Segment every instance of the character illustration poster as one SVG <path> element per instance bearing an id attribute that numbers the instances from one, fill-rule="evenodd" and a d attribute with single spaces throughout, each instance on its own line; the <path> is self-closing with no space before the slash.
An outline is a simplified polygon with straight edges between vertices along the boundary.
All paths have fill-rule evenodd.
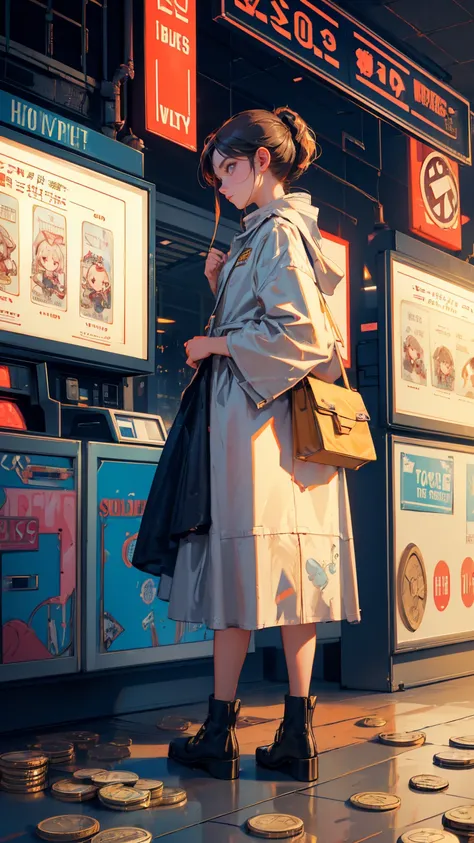
<path id="1" fill-rule="evenodd" d="M 0 574 L 2 583 L 1 606 L 1 648 L 0 663 L 7 664 L 60 658 L 75 655 L 75 607 L 77 572 L 77 501 L 75 467 L 72 458 L 0 452 Z"/>
<path id="2" fill-rule="evenodd" d="M 64 216 L 41 207 L 34 205 L 33 214 L 33 233 L 32 256 L 31 285 L 31 300 L 37 304 L 48 305 L 64 311 L 67 310 L 66 244 L 67 240 L 66 227 L 66 220 Z"/>
<path id="3" fill-rule="evenodd" d="M 19 276 L 18 265 L 19 243 L 19 212 L 17 199 L 4 193 L 0 193 L 0 290 L 15 296 L 19 295 Z"/>
<path id="4" fill-rule="evenodd" d="M 474 342 L 468 334 L 466 326 L 462 325 L 461 330 L 457 335 L 456 352 L 456 393 L 465 398 L 474 399 Z"/>
<path id="5" fill-rule="evenodd" d="M 456 354 L 456 321 L 447 317 L 438 317 L 432 313 L 430 321 L 431 376 L 431 383 L 434 388 L 450 392 L 454 390 L 456 374 L 455 360 Z"/>
<path id="6" fill-rule="evenodd" d="M 427 386 L 427 375 L 426 362 L 428 358 L 429 348 L 428 323 L 426 311 L 408 302 L 404 301 L 401 304 L 402 344 L 402 376 L 404 380 L 420 385 Z"/>
<path id="7" fill-rule="evenodd" d="M 100 639 L 98 649 L 101 653 L 160 647 L 175 644 L 199 642 L 212 639 L 212 632 L 201 624 L 177 623 L 168 618 L 168 604 L 157 598 L 159 579 L 139 571 L 131 565 L 138 532 L 156 467 L 155 463 L 100 460 L 97 479 L 97 576 L 99 627 Z"/>
<path id="8" fill-rule="evenodd" d="M 82 228 L 81 292 L 80 303 L 80 310 L 81 316 L 113 325 L 113 233 L 90 222 L 84 222 Z"/>

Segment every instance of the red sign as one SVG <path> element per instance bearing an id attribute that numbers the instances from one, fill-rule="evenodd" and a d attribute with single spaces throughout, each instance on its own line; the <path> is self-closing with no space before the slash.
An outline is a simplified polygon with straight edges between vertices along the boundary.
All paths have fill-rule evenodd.
<path id="1" fill-rule="evenodd" d="M 413 232 L 426 239 L 455 251 L 462 250 L 462 237 L 460 203 L 459 170 L 458 165 L 443 153 L 432 149 L 419 141 L 409 137 L 409 159 L 410 173 L 409 177 L 410 195 L 410 227 Z"/>
<path id="2" fill-rule="evenodd" d="M 436 607 L 440 612 L 444 611 L 448 606 L 450 598 L 450 571 L 446 561 L 439 561 L 435 568 L 433 578 L 433 594 Z"/>
<path id="3" fill-rule="evenodd" d="M 147 130 L 194 151 L 197 149 L 196 112 L 196 0 L 145 0 L 145 117 Z"/>
<path id="4" fill-rule="evenodd" d="M 472 608 L 474 601 L 474 562 L 472 558 L 468 557 L 464 559 L 461 570 L 461 595 L 463 603 L 467 608 Z"/>
<path id="5" fill-rule="evenodd" d="M 33 551 L 38 550 L 39 521 L 35 518 L 5 517 L 0 517 L 0 552 L 13 551 Z"/>

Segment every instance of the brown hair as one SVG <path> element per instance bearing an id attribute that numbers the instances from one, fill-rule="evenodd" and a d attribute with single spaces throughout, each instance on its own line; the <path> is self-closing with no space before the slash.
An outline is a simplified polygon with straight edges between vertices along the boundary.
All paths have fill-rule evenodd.
<path id="1" fill-rule="evenodd" d="M 206 183 L 214 187 L 216 211 L 216 228 L 220 217 L 219 181 L 215 175 L 212 164 L 212 157 L 215 150 L 224 156 L 247 157 L 253 170 L 255 154 L 260 147 L 265 147 L 271 154 L 270 170 L 283 184 L 288 185 L 300 177 L 318 156 L 319 152 L 314 132 L 299 115 L 288 107 L 279 107 L 272 112 L 262 109 L 256 109 L 244 111 L 232 117 L 206 138 L 200 161 L 201 173 Z"/>
<path id="2" fill-rule="evenodd" d="M 448 348 L 444 346 L 439 346 L 435 351 L 433 357 L 435 361 L 439 364 L 443 362 L 448 364 L 452 367 L 454 367 L 454 360 L 452 355 Z"/>

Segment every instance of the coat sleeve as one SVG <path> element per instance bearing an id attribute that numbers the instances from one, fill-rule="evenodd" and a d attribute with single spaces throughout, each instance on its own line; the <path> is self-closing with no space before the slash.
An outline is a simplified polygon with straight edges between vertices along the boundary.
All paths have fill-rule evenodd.
<path id="1" fill-rule="evenodd" d="M 241 328 L 227 334 L 231 369 L 242 387 L 257 406 L 261 406 L 282 394 L 311 372 L 327 382 L 334 382 L 341 373 L 335 350 L 335 341 L 322 307 L 314 276 L 299 233 L 295 226 L 280 219 L 274 219 L 270 231 L 266 235 L 256 262 L 254 281 L 257 299 L 261 309 L 261 316 L 248 322 Z"/>

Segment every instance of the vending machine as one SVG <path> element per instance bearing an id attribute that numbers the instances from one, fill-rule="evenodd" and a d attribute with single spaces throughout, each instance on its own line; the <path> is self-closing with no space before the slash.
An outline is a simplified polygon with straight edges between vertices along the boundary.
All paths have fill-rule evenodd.
<path id="1" fill-rule="evenodd" d="M 342 681 L 346 687 L 390 691 L 474 673 L 474 266 L 404 235 L 393 232 L 389 243 L 385 232 L 379 243 L 375 274 L 377 301 L 370 302 L 361 322 L 357 352 L 358 383 L 371 415 L 378 460 L 350 477 L 362 619 L 358 626 L 344 625 L 342 640 Z"/>
<path id="2" fill-rule="evenodd" d="M 143 153 L 1 91 L 0 106 L 0 194 L 0 579 L 2 586 L 0 609 L 0 682 L 169 659 L 182 644 L 185 658 L 211 652 L 208 630 L 179 628 L 165 620 L 167 607 L 156 599 L 156 585 L 131 567 L 130 563 L 144 505 L 167 433 L 160 416 L 134 412 L 127 397 L 126 379 L 155 373 L 155 187 L 143 180 Z"/>

